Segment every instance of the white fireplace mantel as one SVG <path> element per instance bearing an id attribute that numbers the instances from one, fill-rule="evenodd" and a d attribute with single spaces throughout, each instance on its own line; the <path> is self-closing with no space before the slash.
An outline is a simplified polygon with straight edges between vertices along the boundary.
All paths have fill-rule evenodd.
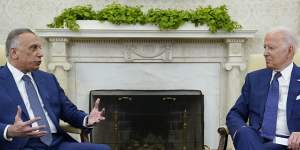
<path id="1" fill-rule="evenodd" d="M 204 116 L 205 136 L 204 143 L 216 149 L 217 141 L 217 127 L 225 124 L 225 115 L 240 93 L 242 75 L 246 67 L 245 54 L 245 44 L 247 40 L 255 37 L 256 30 L 238 30 L 230 33 L 224 32 L 210 33 L 210 31 L 200 29 L 194 30 L 190 29 L 182 30 L 163 31 L 148 29 L 139 30 L 121 28 L 123 29 L 82 29 L 78 32 L 72 32 L 67 29 L 36 29 L 37 34 L 48 41 L 47 70 L 55 74 L 64 90 L 79 107 L 87 111 L 88 107 L 88 94 L 91 89 L 140 89 L 144 90 L 151 89 L 194 89 L 203 91 L 205 98 L 205 109 Z"/>
<path id="2" fill-rule="evenodd" d="M 147 30 L 125 29 L 82 29 L 78 32 L 72 32 L 67 29 L 37 29 L 37 31 L 41 37 L 51 38 L 55 37 L 74 38 L 164 38 L 187 39 L 232 39 L 230 38 L 239 39 L 245 39 L 254 38 L 256 30 L 237 30 L 234 32 L 225 32 L 221 31 L 216 33 L 212 33 L 208 30 L 172 30 L 168 31 L 152 30 Z"/>

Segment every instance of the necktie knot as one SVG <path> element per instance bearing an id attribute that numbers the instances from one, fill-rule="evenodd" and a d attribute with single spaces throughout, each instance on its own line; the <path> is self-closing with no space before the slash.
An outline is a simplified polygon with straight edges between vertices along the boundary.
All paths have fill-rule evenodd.
<path id="1" fill-rule="evenodd" d="M 23 75 L 22 80 L 25 81 L 31 81 L 31 78 L 27 75 Z"/>
<path id="2" fill-rule="evenodd" d="M 276 72 L 275 76 L 274 74 L 274 79 L 277 79 L 283 75 L 279 72 Z"/>

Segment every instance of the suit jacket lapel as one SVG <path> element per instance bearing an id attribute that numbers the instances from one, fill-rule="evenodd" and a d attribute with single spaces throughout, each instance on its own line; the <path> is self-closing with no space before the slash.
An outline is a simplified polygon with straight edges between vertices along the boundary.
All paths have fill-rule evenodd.
<path id="1" fill-rule="evenodd" d="M 298 67 L 294 64 L 293 70 L 292 70 L 290 82 L 288 95 L 287 102 L 287 120 L 289 120 L 291 116 L 293 107 L 296 100 L 296 97 L 298 93 L 299 95 L 300 87 L 300 81 L 296 81 L 300 79 L 300 68 Z"/>
<path id="2" fill-rule="evenodd" d="M 46 79 L 42 79 L 42 78 L 39 74 L 39 73 L 35 71 L 31 73 L 33 74 L 32 75 L 37 86 L 38 90 L 39 93 L 44 104 L 44 108 L 48 113 L 48 114 L 52 121 L 56 126 L 57 127 L 58 125 L 57 118 L 52 111 L 49 103 L 49 95 L 47 91 L 48 91 L 47 88 L 50 88 L 46 86 L 48 85 L 45 80 Z"/>
<path id="3" fill-rule="evenodd" d="M 269 86 L 270 88 L 270 83 L 272 76 L 272 70 L 270 69 L 266 69 L 266 71 L 264 75 L 263 76 L 262 75 L 263 79 L 258 81 L 262 82 L 262 88 L 260 89 L 264 95 L 263 96 L 262 101 L 263 99 L 263 103 L 264 105 L 262 105 L 260 113 L 261 115 L 261 120 L 262 118 L 261 123 L 263 120 L 263 118 L 265 109 L 265 104 L 268 96 Z"/>
<path id="4" fill-rule="evenodd" d="M 25 121 L 29 119 L 29 116 L 25 105 L 18 89 L 15 81 L 12 75 L 7 66 L 6 66 L 1 70 L 0 75 L 1 80 L 2 78 L 1 84 L 6 87 L 7 94 L 11 97 L 13 103 L 20 106 L 22 110 L 22 116 L 23 121 Z M 17 112 L 17 108 L 16 106 L 16 110 Z"/>

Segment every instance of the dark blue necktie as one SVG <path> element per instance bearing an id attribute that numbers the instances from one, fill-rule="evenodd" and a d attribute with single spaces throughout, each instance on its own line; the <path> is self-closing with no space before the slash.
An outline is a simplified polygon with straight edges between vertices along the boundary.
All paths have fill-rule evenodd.
<path id="1" fill-rule="evenodd" d="M 42 108 L 42 106 L 40 102 L 36 91 L 34 87 L 32 81 L 31 83 L 31 79 L 28 75 L 24 75 L 22 78 L 22 79 L 25 83 L 25 86 L 29 101 L 31 107 L 35 117 L 41 117 L 41 119 L 37 121 L 38 125 L 44 125 L 46 126 L 45 131 L 47 131 L 47 134 L 44 136 L 40 137 L 40 140 L 45 144 L 49 146 L 52 142 L 52 137 L 49 125 L 44 112 Z"/>
<path id="2" fill-rule="evenodd" d="M 272 82 L 271 82 L 267 98 L 265 106 L 265 110 L 264 115 L 263 122 L 262 126 L 261 131 L 262 136 L 268 139 L 273 140 L 274 136 L 275 137 L 277 118 L 278 105 L 279 97 L 279 84 L 278 79 L 281 75 L 280 71 L 279 73 L 278 71 L 274 76 Z"/>

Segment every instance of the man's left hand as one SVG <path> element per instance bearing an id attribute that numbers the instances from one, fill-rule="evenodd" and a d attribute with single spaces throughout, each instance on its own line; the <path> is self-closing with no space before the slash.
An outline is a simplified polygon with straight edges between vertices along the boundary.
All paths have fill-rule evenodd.
<path id="1" fill-rule="evenodd" d="M 288 140 L 288 149 L 296 150 L 300 150 L 300 144 L 299 146 L 300 142 L 300 132 L 292 132 Z"/>
<path id="2" fill-rule="evenodd" d="M 105 109 L 103 108 L 100 112 L 99 110 L 100 98 L 97 98 L 97 99 L 94 106 L 87 119 L 88 119 L 88 121 L 87 126 L 91 126 L 96 125 L 94 124 L 101 122 L 99 121 L 105 120 L 104 113 Z"/>

